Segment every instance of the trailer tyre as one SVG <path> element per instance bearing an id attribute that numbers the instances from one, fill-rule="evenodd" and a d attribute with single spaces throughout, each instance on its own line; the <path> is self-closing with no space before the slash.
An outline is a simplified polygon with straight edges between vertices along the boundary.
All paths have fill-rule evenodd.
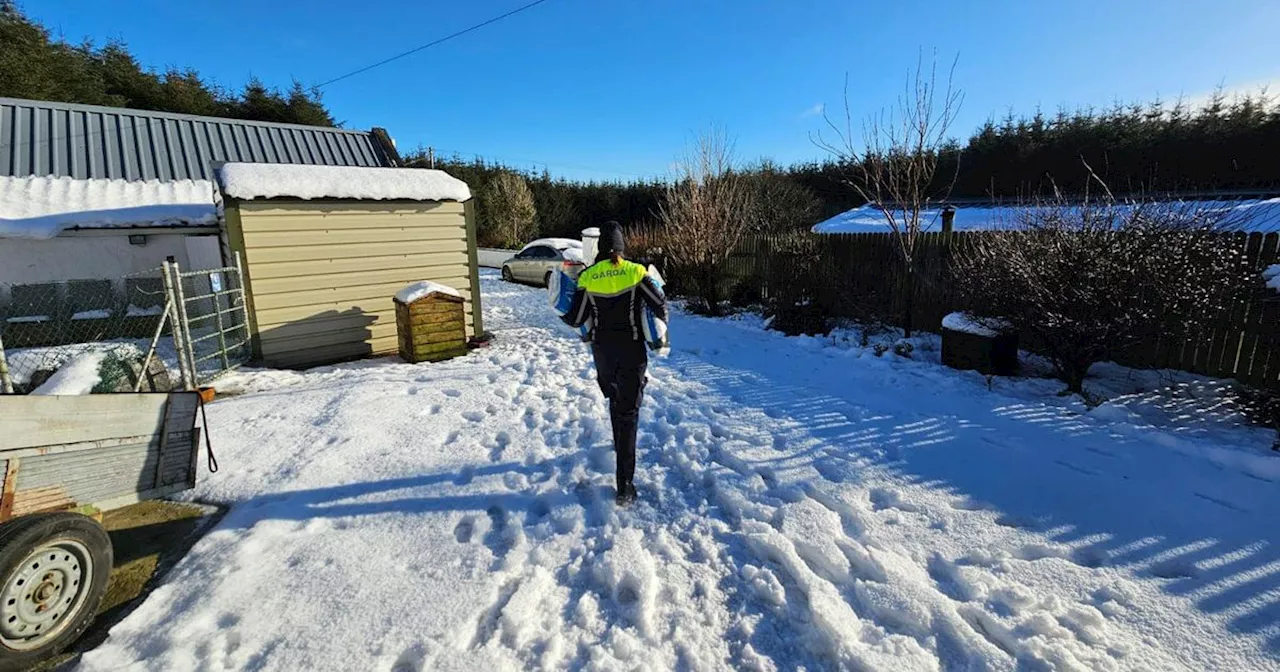
<path id="1" fill-rule="evenodd" d="M 71 645 L 90 625 L 105 593 L 113 559 L 111 541 L 104 528 L 91 518 L 75 513 L 43 513 L 19 517 L 0 526 L 0 672 L 23 670 Z"/>

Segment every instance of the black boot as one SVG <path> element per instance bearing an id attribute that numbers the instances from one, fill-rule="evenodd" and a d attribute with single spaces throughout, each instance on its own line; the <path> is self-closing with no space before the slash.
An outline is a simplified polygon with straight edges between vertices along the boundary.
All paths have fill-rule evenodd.
<path id="1" fill-rule="evenodd" d="M 633 485 L 628 483 L 623 485 L 617 492 L 615 496 L 615 502 L 618 506 L 627 507 L 636 501 L 637 493 Z"/>

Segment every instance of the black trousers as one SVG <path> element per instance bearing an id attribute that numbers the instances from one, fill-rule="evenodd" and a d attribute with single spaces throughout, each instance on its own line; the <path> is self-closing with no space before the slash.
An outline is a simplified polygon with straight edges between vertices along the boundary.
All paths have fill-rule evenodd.
<path id="1" fill-rule="evenodd" d="M 598 382 L 602 392 L 609 401 L 610 414 L 617 465 L 616 481 L 619 492 L 633 483 L 639 412 L 643 397 L 648 359 L 647 349 L 643 341 L 628 340 L 600 341 L 593 343 L 593 355 L 597 370 Z"/>

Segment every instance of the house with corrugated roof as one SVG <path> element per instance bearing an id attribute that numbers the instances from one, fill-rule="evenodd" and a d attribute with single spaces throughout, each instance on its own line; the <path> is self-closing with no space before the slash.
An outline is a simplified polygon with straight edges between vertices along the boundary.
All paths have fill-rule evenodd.
<path id="1" fill-rule="evenodd" d="M 482 333 L 475 241 L 474 209 L 468 186 L 440 171 L 403 167 L 391 137 L 382 128 L 364 131 L 0 98 L 0 327 L 29 326 L 22 342 L 50 345 L 55 326 L 91 319 L 160 315 L 159 267 L 171 257 L 185 272 L 239 266 L 254 358 L 274 366 L 301 366 L 396 352 L 397 336 L 392 296 L 405 284 L 427 281 L 448 285 L 465 298 L 465 318 L 458 326 L 468 338 Z M 196 275 L 209 278 L 200 296 L 218 292 L 222 270 Z"/>
<path id="2" fill-rule="evenodd" d="M 98 278 L 110 280 L 156 268 L 168 257 L 173 257 L 185 268 L 222 267 L 218 222 L 221 204 L 215 182 L 218 167 L 226 163 L 259 163 L 359 167 L 395 167 L 401 163 L 391 138 L 384 129 L 357 130 L 210 117 L 42 101 L 0 98 L 0 286 Z"/>

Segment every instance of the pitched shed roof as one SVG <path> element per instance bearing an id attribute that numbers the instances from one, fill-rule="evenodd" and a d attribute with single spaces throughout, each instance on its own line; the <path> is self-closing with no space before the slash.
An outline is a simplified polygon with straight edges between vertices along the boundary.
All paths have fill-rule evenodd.
<path id="1" fill-rule="evenodd" d="M 386 147 L 372 131 L 367 131 L 187 115 L 130 109 L 6 98 L 0 98 L 0 176 L 67 176 L 78 179 L 97 178 L 136 180 L 214 180 L 214 166 L 224 162 L 276 163 L 341 166 L 395 166 L 394 149 Z"/>

